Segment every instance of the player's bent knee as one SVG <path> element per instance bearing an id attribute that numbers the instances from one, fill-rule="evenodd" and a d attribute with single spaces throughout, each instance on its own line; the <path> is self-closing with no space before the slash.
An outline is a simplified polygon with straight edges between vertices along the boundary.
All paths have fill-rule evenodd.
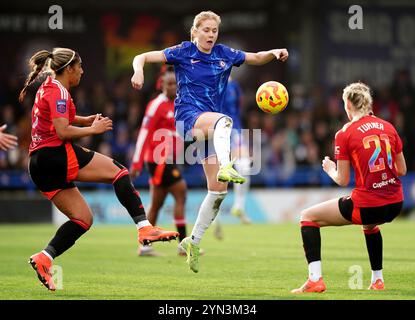
<path id="1" fill-rule="evenodd" d="M 87 231 L 89 230 L 93 223 L 93 217 L 91 216 L 89 217 L 83 217 L 82 219 L 78 219 L 72 218 L 70 220 L 76 223 L 80 226 Z"/>
<path id="2" fill-rule="evenodd" d="M 228 116 L 224 115 L 218 119 L 214 125 L 214 130 L 218 126 L 230 129 L 232 129 L 233 125 L 233 119 Z"/>
<path id="3" fill-rule="evenodd" d="M 226 116 L 225 118 L 227 119 L 225 120 L 227 125 L 227 126 L 232 127 L 233 127 L 233 119 L 230 117 Z"/>
<path id="4" fill-rule="evenodd" d="M 314 221 L 314 218 L 310 211 L 307 209 L 303 210 L 302 210 L 300 214 L 300 219 L 301 223 L 303 221 Z"/>
<path id="5" fill-rule="evenodd" d="M 307 216 L 307 212 L 306 210 L 302 210 L 300 213 L 300 219 L 301 223 L 303 221 L 308 221 Z"/>
<path id="6" fill-rule="evenodd" d="M 125 169 L 125 166 L 124 166 L 117 161 L 113 159 L 112 158 L 112 162 L 121 170 Z"/>
<path id="7" fill-rule="evenodd" d="M 125 176 L 129 176 L 129 172 L 127 168 L 123 167 L 122 166 L 121 170 L 119 170 L 115 176 L 116 177 L 112 177 L 112 184 L 114 184 L 118 181 Z M 114 161 L 115 163 L 115 160 Z"/>

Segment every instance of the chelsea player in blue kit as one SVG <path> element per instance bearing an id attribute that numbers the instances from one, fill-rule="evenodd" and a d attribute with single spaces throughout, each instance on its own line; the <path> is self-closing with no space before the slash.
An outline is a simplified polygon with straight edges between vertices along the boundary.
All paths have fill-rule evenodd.
<path id="1" fill-rule="evenodd" d="M 244 135 L 242 130 L 241 115 L 242 91 L 239 83 L 230 76 L 228 81 L 227 90 L 221 112 L 233 119 L 233 126 L 231 134 L 231 149 L 232 159 L 236 159 L 234 165 L 236 169 L 246 180 L 243 184 L 233 184 L 234 194 L 234 198 L 232 207 L 230 213 L 234 216 L 240 219 L 241 223 L 248 224 L 252 223 L 245 211 L 246 196 L 250 187 L 250 181 L 251 161 L 248 147 L 245 143 Z M 214 236 L 221 241 L 224 237 L 220 220 L 218 216 L 215 220 Z"/>
<path id="2" fill-rule="evenodd" d="M 187 263 L 193 272 L 199 272 L 199 245 L 202 237 L 217 215 L 221 204 L 226 195 L 228 182 L 241 183 L 245 182 L 245 178 L 234 169 L 230 157 L 230 138 L 233 122 L 231 118 L 220 112 L 224 101 L 228 79 L 233 66 L 239 66 L 244 63 L 251 65 L 262 65 L 276 59 L 283 61 L 288 59 L 288 51 L 284 49 L 276 49 L 254 53 L 239 51 L 220 44 L 215 45 L 218 36 L 220 21 L 220 17 L 211 11 L 204 11 L 195 16 L 191 32 L 191 41 L 185 41 L 178 45 L 158 51 L 151 51 L 137 55 L 133 61 L 134 74 L 131 80 L 133 88 L 141 89 L 144 83 L 144 75 L 143 68 L 146 63 L 166 63 L 174 66 L 177 81 L 177 96 L 175 102 L 175 113 L 176 129 L 187 139 L 193 139 L 198 149 L 200 160 L 203 166 L 207 182 L 208 193 L 201 205 L 191 236 L 182 240 L 181 245 L 187 253 Z"/>
<path id="3" fill-rule="evenodd" d="M 237 170 L 246 180 L 244 184 L 234 184 L 234 202 L 231 210 L 231 214 L 239 218 L 243 223 L 248 224 L 251 222 L 245 211 L 245 206 L 246 196 L 249 190 L 250 182 L 250 173 L 251 163 L 248 146 L 246 145 L 242 130 L 241 115 L 241 109 L 242 91 L 238 82 L 231 77 L 230 77 L 228 82 L 227 91 L 225 102 L 222 106 L 222 113 L 232 118 L 233 122 L 233 126 L 231 136 L 231 140 L 232 158 L 237 160 L 235 162 L 235 167 Z"/>

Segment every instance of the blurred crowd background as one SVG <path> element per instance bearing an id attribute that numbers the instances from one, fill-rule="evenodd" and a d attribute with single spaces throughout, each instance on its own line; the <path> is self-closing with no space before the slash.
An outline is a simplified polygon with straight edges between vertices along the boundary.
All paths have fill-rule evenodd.
<path id="1" fill-rule="evenodd" d="M 102 114 L 114 119 L 114 131 L 106 134 L 82 139 L 79 144 L 112 157 L 126 165 L 130 165 L 137 135 L 147 103 L 156 94 L 155 82 L 159 69 L 157 65 L 146 67 L 145 88 L 141 91 L 133 90 L 130 83 L 133 56 L 141 52 L 162 49 L 189 39 L 189 31 L 194 15 L 202 10 L 211 9 L 221 15 L 223 21 L 218 42 L 246 51 L 256 51 L 285 47 L 290 51 L 290 59 L 286 64 L 272 63 L 262 67 L 243 66 L 235 69 L 233 76 L 240 84 L 244 94 L 241 106 L 242 123 L 246 129 L 261 129 L 261 172 L 253 180 L 254 185 L 270 186 L 287 185 L 317 185 L 322 183 L 321 160 L 327 155 L 333 157 L 334 134 L 347 121 L 342 99 L 343 86 L 360 79 L 373 88 L 375 114 L 393 123 L 403 139 L 405 155 L 410 172 L 415 170 L 415 84 L 415 4 L 408 1 L 363 1 L 363 30 L 350 30 L 349 21 L 352 15 L 348 11 L 351 5 L 345 1 L 313 2 L 256 0 L 254 5 L 235 1 L 212 1 L 204 5 L 195 1 L 182 1 L 174 3 L 158 0 L 147 3 L 104 0 L 98 4 L 75 0 L 60 4 L 63 9 L 63 30 L 51 30 L 47 28 L 49 1 L 26 2 L 20 1 L 2 8 L 0 15 L 0 38 L 8 46 L 1 51 L 3 64 L 0 68 L 0 124 L 7 123 L 9 132 L 19 136 L 19 147 L 8 153 L 0 151 L 0 169 L 2 173 L 18 174 L 26 172 L 31 125 L 31 109 L 36 86 L 31 90 L 22 105 L 17 99 L 26 75 L 26 61 L 35 51 L 60 46 L 73 48 L 79 52 L 83 60 L 84 76 L 79 86 L 71 91 L 79 115 Z M 286 110 L 275 116 L 264 115 L 256 106 L 255 93 L 258 86 L 269 79 L 285 83 L 290 95 L 290 101 Z M 188 174 L 200 177 L 200 168 L 196 168 Z M 7 188 L 7 182 L 2 181 L 1 188 Z M 205 185 L 201 177 L 198 184 Z"/>

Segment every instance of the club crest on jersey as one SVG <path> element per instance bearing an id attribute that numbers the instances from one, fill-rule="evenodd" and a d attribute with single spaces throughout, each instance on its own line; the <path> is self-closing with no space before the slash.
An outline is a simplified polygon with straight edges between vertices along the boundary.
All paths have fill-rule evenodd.
<path id="1" fill-rule="evenodd" d="M 220 67 L 223 68 L 227 65 L 226 64 L 222 59 L 219 63 Z"/>
<path id="2" fill-rule="evenodd" d="M 56 103 L 56 110 L 57 112 L 62 114 L 66 113 L 67 108 L 66 104 L 66 100 L 62 100 L 64 99 L 60 100 L 57 100 Z"/>

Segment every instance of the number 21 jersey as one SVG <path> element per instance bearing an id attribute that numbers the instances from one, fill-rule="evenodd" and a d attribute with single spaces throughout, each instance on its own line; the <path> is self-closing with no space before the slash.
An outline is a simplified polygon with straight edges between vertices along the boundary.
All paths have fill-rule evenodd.
<path id="1" fill-rule="evenodd" d="M 358 207 L 375 207 L 397 202 L 403 201 L 403 192 L 401 183 L 398 177 L 395 165 L 395 161 L 396 155 L 402 152 L 402 142 L 393 125 L 386 121 L 372 115 L 367 115 L 356 121 L 348 123 L 340 130 L 336 133 L 335 142 L 335 156 L 337 160 L 349 160 L 354 168 L 356 186 L 351 195 L 354 205 Z"/>

